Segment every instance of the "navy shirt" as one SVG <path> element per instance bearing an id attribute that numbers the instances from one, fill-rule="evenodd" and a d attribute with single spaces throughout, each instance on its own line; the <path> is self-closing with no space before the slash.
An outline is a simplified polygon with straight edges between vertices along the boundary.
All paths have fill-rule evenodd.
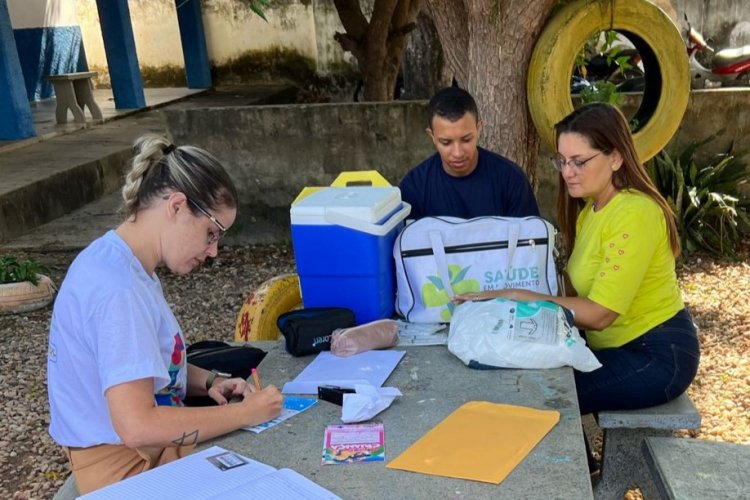
<path id="1" fill-rule="evenodd" d="M 409 217 L 416 219 L 429 216 L 452 216 L 468 219 L 481 216 L 503 216 L 514 217 L 539 216 L 539 210 L 530 183 L 521 168 L 506 158 L 482 148 L 478 148 L 478 162 L 474 171 L 466 177 L 453 177 L 445 172 L 439 154 L 436 153 L 409 171 L 399 185 L 402 199 L 413 206 Z"/>

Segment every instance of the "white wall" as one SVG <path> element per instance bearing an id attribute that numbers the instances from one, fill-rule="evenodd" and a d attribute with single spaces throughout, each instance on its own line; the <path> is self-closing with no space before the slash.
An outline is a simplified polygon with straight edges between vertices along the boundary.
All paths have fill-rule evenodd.
<path id="1" fill-rule="evenodd" d="M 315 36 L 314 9 L 309 1 L 306 6 L 299 2 L 289 2 L 285 5 L 275 8 L 268 8 L 265 12 L 268 22 L 264 21 L 241 3 L 234 0 L 206 0 L 203 5 L 203 16 L 210 59 L 214 62 L 220 64 L 248 50 L 261 50 L 274 47 L 284 47 L 317 61 L 317 50 Z"/>
<path id="2" fill-rule="evenodd" d="M 73 26 L 78 25 L 76 15 L 75 0 L 8 0 L 8 8 L 12 26 L 15 29 L 66 26 Z"/>
<path id="3" fill-rule="evenodd" d="M 341 62 L 349 59 L 333 39 L 334 31 L 343 31 L 332 3 L 328 0 L 302 1 L 298 0 L 274 1 L 265 11 L 268 23 L 256 15 L 238 0 L 202 0 L 202 13 L 209 57 L 212 63 L 220 65 L 249 51 L 260 51 L 273 48 L 283 48 L 297 53 L 314 61 L 322 74 Z M 142 66 L 184 65 L 174 0 L 129 0 L 129 5 L 139 62 Z M 106 67 L 106 59 L 95 0 L 75 0 L 89 66 Z"/>
<path id="4" fill-rule="evenodd" d="M 220 65 L 249 51 L 260 51 L 276 48 L 288 49 L 313 60 L 319 73 L 324 74 L 335 72 L 343 63 L 350 64 L 352 56 L 343 52 L 333 36 L 336 31 L 343 31 L 332 0 L 271 0 L 271 6 L 265 10 L 269 22 L 263 21 L 238 0 L 201 0 L 209 57 L 213 64 Z M 184 65 L 179 35 L 174 0 L 128 0 L 139 59 L 142 66 Z M 685 27 L 684 14 L 687 13 L 691 23 L 707 37 L 712 37 L 719 48 L 728 42 L 731 29 L 739 22 L 750 22 L 750 0 L 652 0 L 670 13 L 681 28 Z M 93 67 L 107 68 L 95 0 L 8 0 L 14 25 L 27 17 L 26 12 L 40 11 L 39 5 L 44 5 L 46 13 L 48 5 L 76 6 L 89 65 Z M 750 43 L 750 29 L 746 29 L 747 37 L 734 36 L 743 43 Z M 360 0 L 367 10 L 371 8 L 372 0 Z"/>
<path id="5" fill-rule="evenodd" d="M 141 65 L 157 66 L 168 64 L 183 66 L 184 63 L 174 0 L 128 0 L 138 58 Z M 88 63 L 90 67 L 106 68 L 107 64 L 96 2 L 95 0 L 75 0 L 81 30 Z"/>
<path id="6" fill-rule="evenodd" d="M 728 42 L 731 30 L 740 22 L 750 22 L 750 0 L 665 0 L 670 1 L 678 17 L 677 23 L 683 30 L 686 25 L 685 18 L 686 13 L 691 24 L 707 38 L 712 38 L 717 48 L 723 48 Z M 750 44 L 750 37 L 738 37 L 737 43 Z"/>

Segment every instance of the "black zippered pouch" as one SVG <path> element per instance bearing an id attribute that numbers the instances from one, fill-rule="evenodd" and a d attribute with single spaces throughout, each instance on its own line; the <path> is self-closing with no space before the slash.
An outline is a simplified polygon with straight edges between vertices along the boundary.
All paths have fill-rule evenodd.
<path id="1" fill-rule="evenodd" d="M 252 368 L 256 368 L 265 357 L 266 352 L 258 348 L 246 345 L 231 345 L 221 341 L 201 341 L 190 345 L 186 350 L 187 362 L 201 368 L 229 373 L 234 377 L 240 377 L 246 379 L 251 375 Z"/>
<path id="2" fill-rule="evenodd" d="M 285 338 L 286 351 L 295 356 L 301 356 L 318 353 L 325 350 L 330 350 L 331 335 L 334 330 L 340 328 L 348 328 L 356 325 L 355 315 L 351 309 L 336 307 L 312 307 L 288 312 L 278 316 L 277 325 Z"/>
<path id="3" fill-rule="evenodd" d="M 221 341 L 206 340 L 197 342 L 188 346 L 186 350 L 188 363 L 208 370 L 215 370 L 230 374 L 234 377 L 238 377 L 246 379 L 250 377 L 252 369 L 257 367 L 266 355 L 266 351 L 247 345 L 231 345 Z M 209 396 L 190 396 L 185 399 L 186 406 L 208 406 L 216 404 Z"/>

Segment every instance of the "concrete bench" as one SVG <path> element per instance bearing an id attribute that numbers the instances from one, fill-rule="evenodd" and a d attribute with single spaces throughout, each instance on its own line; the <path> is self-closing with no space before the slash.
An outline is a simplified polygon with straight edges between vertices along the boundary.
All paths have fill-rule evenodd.
<path id="1" fill-rule="evenodd" d="M 634 486 L 638 486 L 646 499 L 657 498 L 658 494 L 643 457 L 642 448 L 643 439 L 647 437 L 671 436 L 674 430 L 700 428 L 701 417 L 686 392 L 676 399 L 663 405 L 635 410 L 599 412 L 597 416 L 598 424 L 604 431 L 601 470 L 601 479 L 594 489 L 594 498 L 610 500 L 616 498 L 622 498 L 628 489 Z"/>
<path id="2" fill-rule="evenodd" d="M 750 445 L 664 437 L 646 437 L 641 448 L 658 492 L 663 499 L 697 500 L 740 499 L 750 497 Z"/>
<path id="3" fill-rule="evenodd" d="M 63 484 L 53 497 L 53 500 L 75 500 L 79 495 L 73 474 L 71 473 Z"/>
<path id="4" fill-rule="evenodd" d="M 57 105 L 56 108 L 56 119 L 58 124 L 63 124 L 67 123 L 67 112 L 69 108 L 73 114 L 75 122 L 85 122 L 84 107 L 88 107 L 89 111 L 94 119 L 100 120 L 103 118 L 101 110 L 95 101 L 93 95 L 91 78 L 96 76 L 97 72 L 78 72 L 74 73 L 61 74 L 46 76 L 45 79 L 53 84 L 56 96 Z"/>

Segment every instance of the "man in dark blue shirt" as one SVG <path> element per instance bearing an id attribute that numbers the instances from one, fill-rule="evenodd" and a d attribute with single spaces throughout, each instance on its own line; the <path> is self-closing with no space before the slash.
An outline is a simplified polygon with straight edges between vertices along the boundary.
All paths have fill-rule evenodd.
<path id="1" fill-rule="evenodd" d="M 520 167 L 506 158 L 477 146 L 483 124 L 480 119 L 475 101 L 469 93 L 457 87 L 447 87 L 437 92 L 428 105 L 428 133 L 436 146 L 437 152 L 409 171 L 399 185 L 402 199 L 412 205 L 411 218 L 417 219 L 428 216 L 453 216 L 467 219 L 482 216 L 506 216 L 519 217 L 539 215 L 538 207 L 531 187 L 525 174 Z"/>

